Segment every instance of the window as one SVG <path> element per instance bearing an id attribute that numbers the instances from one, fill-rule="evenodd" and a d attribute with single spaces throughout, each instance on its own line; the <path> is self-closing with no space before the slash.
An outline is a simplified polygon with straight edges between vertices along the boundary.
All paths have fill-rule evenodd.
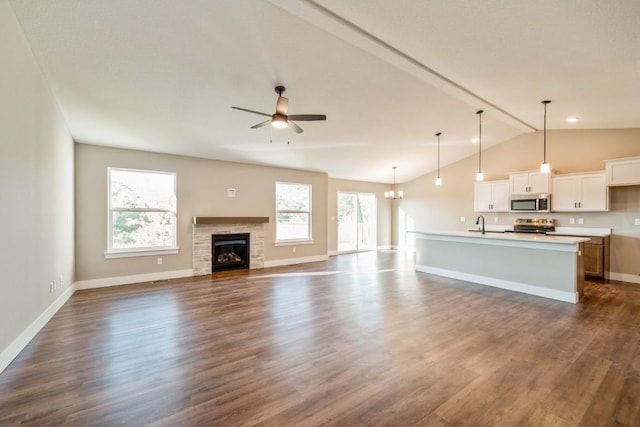
<path id="1" fill-rule="evenodd" d="M 286 183 L 276 182 L 276 242 L 299 241 L 311 241 L 311 186 L 306 184 Z"/>
<path id="2" fill-rule="evenodd" d="M 176 204 L 175 187 L 176 178 L 175 173 L 108 168 L 109 204 L 108 235 L 108 249 L 107 254 L 130 253 L 141 256 L 141 252 L 149 251 L 176 250 Z"/>

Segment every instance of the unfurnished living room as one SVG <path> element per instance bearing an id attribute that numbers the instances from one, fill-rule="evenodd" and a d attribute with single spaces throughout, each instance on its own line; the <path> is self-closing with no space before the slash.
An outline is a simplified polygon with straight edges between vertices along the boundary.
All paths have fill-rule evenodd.
<path id="1" fill-rule="evenodd" d="M 571 0 L 559 2 L 504 1 L 266 0 L 0 0 L 0 174 L 2 181 L 0 220 L 4 237 L 0 285 L 0 426 L 175 426 L 449 426 L 640 426 L 640 36 L 640 2 Z"/>

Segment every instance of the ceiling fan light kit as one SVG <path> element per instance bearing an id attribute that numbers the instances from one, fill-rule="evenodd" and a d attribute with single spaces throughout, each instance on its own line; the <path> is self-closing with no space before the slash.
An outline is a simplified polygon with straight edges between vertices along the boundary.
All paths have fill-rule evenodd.
<path id="1" fill-rule="evenodd" d="M 234 109 L 268 117 L 270 117 L 270 119 L 250 127 L 256 129 L 264 126 L 270 123 L 274 128 L 283 129 L 289 127 L 295 132 L 299 134 L 303 132 L 302 128 L 293 121 L 321 121 L 326 120 L 326 115 L 320 114 L 302 114 L 288 115 L 288 98 L 283 97 L 282 95 L 286 90 L 284 86 L 279 85 L 274 88 L 278 96 L 276 104 L 276 112 L 273 114 L 269 114 L 257 111 L 239 107 L 231 107 Z"/>

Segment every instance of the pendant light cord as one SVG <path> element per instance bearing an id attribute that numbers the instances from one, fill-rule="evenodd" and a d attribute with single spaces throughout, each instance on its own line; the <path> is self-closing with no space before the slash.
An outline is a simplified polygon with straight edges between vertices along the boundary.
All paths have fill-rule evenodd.
<path id="1" fill-rule="evenodd" d="M 483 111 L 484 110 L 478 110 L 476 114 L 480 115 L 479 116 L 479 163 L 478 172 L 481 172 L 481 157 L 482 147 L 481 143 L 482 139 L 481 140 L 482 128 L 482 123 L 481 119 Z"/>
<path id="2" fill-rule="evenodd" d="M 544 105 L 544 111 L 543 132 L 543 163 L 546 163 L 546 128 L 547 108 L 547 104 L 551 102 L 552 101 L 547 100 L 541 101 Z"/>
<path id="3" fill-rule="evenodd" d="M 440 171 L 440 138 L 441 132 L 437 132 L 439 133 L 436 133 L 437 139 L 437 177 L 441 176 L 440 175 L 439 173 Z"/>

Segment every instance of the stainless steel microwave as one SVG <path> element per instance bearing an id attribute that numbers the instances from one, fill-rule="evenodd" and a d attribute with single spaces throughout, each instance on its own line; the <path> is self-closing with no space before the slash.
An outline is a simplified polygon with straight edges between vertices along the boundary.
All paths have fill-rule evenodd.
<path id="1" fill-rule="evenodd" d="M 510 199 L 510 212 L 550 212 L 551 208 L 550 194 L 544 193 L 540 194 L 512 195 Z"/>

